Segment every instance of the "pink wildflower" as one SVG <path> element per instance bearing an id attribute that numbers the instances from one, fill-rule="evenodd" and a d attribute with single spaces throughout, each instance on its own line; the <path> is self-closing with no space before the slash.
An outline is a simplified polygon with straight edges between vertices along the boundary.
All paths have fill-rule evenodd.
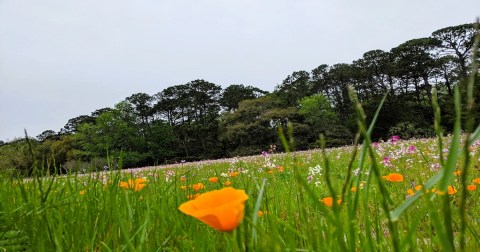
<path id="1" fill-rule="evenodd" d="M 389 140 L 389 142 L 391 142 L 393 144 L 398 144 L 396 143 L 400 140 L 400 136 L 396 135 L 392 136 Z"/>
<path id="2" fill-rule="evenodd" d="M 410 154 L 414 154 L 416 150 L 416 147 L 414 145 L 410 145 L 408 148 L 408 153 Z"/>
<path id="3" fill-rule="evenodd" d="M 387 166 L 391 166 L 392 164 L 391 165 L 391 161 L 390 157 L 386 156 L 386 158 L 385 156 L 381 162 L 383 165 Z"/>

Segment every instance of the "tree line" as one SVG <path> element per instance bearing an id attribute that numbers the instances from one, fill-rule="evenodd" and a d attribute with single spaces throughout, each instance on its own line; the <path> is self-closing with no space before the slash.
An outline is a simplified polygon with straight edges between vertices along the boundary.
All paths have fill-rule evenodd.
<path id="1" fill-rule="evenodd" d="M 7 143 L 0 142 L 0 170 L 13 170 L 31 173 L 33 165 L 38 163 L 55 171 L 62 172 L 73 170 L 100 169 L 108 165 L 120 163 L 122 167 L 135 167 L 175 162 L 259 154 L 273 144 L 282 150 L 277 129 L 286 127 L 288 121 L 292 124 L 296 150 L 319 147 L 319 135 L 324 134 L 328 146 L 337 146 L 351 144 L 356 130 L 355 116 L 348 93 L 348 87 L 353 85 L 369 119 L 373 116 L 383 96 L 389 93 L 377 122 L 373 138 L 379 140 L 395 134 L 404 138 L 433 136 L 433 113 L 430 105 L 433 87 L 437 90 L 440 106 L 442 110 L 442 126 L 446 133 L 452 129 L 453 113 L 452 98 L 455 85 L 462 90 L 469 76 L 474 39 L 478 33 L 472 23 L 438 29 L 429 37 L 409 40 L 388 51 L 376 50 L 365 52 L 363 57 L 348 64 L 344 63 L 331 65 L 322 64 L 310 71 L 296 71 L 289 75 L 271 92 L 243 84 L 233 84 L 224 89 L 219 85 L 203 80 L 194 80 L 188 83 L 169 87 L 155 94 L 135 93 L 110 108 L 101 108 L 88 115 L 83 115 L 70 119 L 60 131 L 47 130 L 35 137 L 16 139 Z M 474 110 L 480 115 L 478 106 Z M 476 83 L 477 90 L 479 85 L 478 77 Z"/>

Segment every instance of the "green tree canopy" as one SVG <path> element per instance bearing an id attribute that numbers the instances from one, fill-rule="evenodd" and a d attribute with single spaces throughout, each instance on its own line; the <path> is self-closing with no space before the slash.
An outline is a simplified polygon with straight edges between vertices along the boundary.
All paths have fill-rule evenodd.
<path id="1" fill-rule="evenodd" d="M 225 88 L 220 99 L 220 105 L 229 111 L 235 111 L 238 107 L 238 103 L 243 100 L 252 99 L 257 98 L 264 95 L 269 93 L 258 88 L 250 86 L 245 86 L 242 84 L 235 84 L 229 86 Z"/>

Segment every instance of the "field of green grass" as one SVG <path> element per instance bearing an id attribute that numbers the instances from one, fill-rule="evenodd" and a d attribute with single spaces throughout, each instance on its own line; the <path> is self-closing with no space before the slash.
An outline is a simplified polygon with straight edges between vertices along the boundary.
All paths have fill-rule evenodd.
<path id="1" fill-rule="evenodd" d="M 448 181 L 447 190 L 441 191 L 441 183 L 430 186 L 428 180 L 443 172 L 442 163 L 450 157 L 448 147 L 440 150 L 436 139 L 400 140 L 394 137 L 387 141 L 370 145 L 375 161 L 362 146 L 279 154 L 265 152 L 257 156 L 126 170 L 28 179 L 3 178 L 0 183 L 0 247 L 10 251 L 209 251 L 241 251 L 245 250 L 268 251 L 339 251 L 448 250 L 459 247 L 467 251 L 478 251 L 480 247 L 480 202 L 477 187 L 480 182 L 480 142 L 476 141 L 468 149 L 469 160 L 468 169 L 464 169 L 464 159 L 459 151 L 456 166 Z M 179 206 L 208 192 L 227 187 L 244 190 L 249 199 L 245 201 L 244 218 L 233 231 L 222 232 L 180 211 Z M 400 214 L 405 201 L 417 199 Z M 443 139 L 444 146 L 450 146 L 454 138 L 448 137 Z M 213 206 L 217 202 L 206 202 Z"/>

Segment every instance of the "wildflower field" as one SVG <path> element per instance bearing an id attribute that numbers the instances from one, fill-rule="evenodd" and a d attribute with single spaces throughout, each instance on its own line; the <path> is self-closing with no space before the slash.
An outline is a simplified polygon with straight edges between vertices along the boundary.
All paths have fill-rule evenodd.
<path id="1" fill-rule="evenodd" d="M 442 171 L 442 158 L 446 160 L 449 153 L 448 147 L 439 151 L 436 139 L 401 140 L 394 136 L 386 142 L 372 143 L 371 148 L 377 161 L 379 176 L 374 175 L 371 157 L 362 156 L 362 146 L 279 154 L 265 152 L 258 156 L 172 165 L 168 166 L 52 177 L 37 178 L 26 180 L 3 178 L 1 182 L 0 221 L 0 247 L 12 251 L 120 251 L 124 250 L 139 251 L 238 251 L 250 249 L 265 251 L 283 251 L 287 249 L 304 251 L 403 250 L 447 250 L 461 247 L 469 251 L 480 250 L 479 223 L 480 202 L 477 187 L 480 182 L 480 142 L 476 141 L 467 149 L 470 161 L 467 177 L 461 155 L 444 192 L 436 185 L 428 189 L 427 181 Z M 418 197 L 400 216 L 392 216 L 394 210 L 407 200 Z M 445 146 L 451 145 L 452 137 L 442 139 Z"/>

